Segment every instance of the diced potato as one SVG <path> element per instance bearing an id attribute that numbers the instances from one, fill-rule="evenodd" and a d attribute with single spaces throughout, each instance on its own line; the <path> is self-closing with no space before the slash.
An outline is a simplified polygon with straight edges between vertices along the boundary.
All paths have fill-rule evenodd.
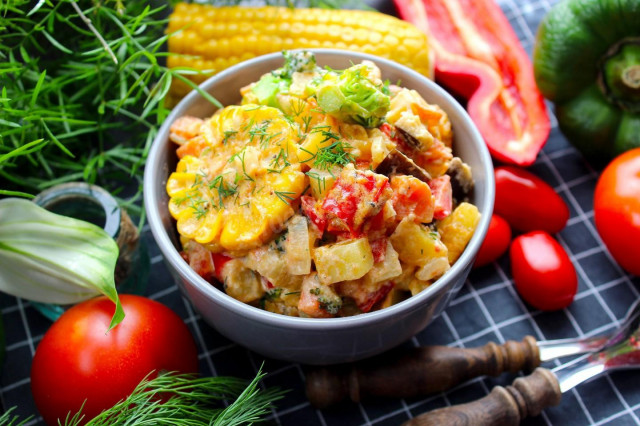
<path id="1" fill-rule="evenodd" d="M 284 243 L 286 266 L 290 274 L 297 275 L 306 275 L 310 273 L 311 269 L 311 256 L 309 244 L 309 236 L 307 219 L 300 215 L 296 215 L 288 222 L 288 232 Z"/>
<path id="2" fill-rule="evenodd" d="M 438 223 L 437 227 L 443 242 L 448 247 L 448 253 L 449 263 L 453 264 L 459 257 L 472 237 L 475 230 L 480 219 L 480 214 L 476 206 L 466 202 L 463 202 L 457 206 L 455 210 L 447 217 Z"/>
<path id="3" fill-rule="evenodd" d="M 223 280 L 223 285 L 226 293 L 236 299 L 245 303 L 250 303 L 258 301 L 262 297 L 264 293 L 260 278 L 255 272 L 245 267 L 240 259 L 232 259 L 225 263 L 220 274 Z"/>
<path id="4" fill-rule="evenodd" d="M 443 275 L 446 271 L 450 269 L 450 265 L 447 257 L 437 257 L 431 259 L 416 272 L 415 277 L 420 280 L 426 281 L 435 279 Z"/>
<path id="5" fill-rule="evenodd" d="M 300 291 L 289 291 L 288 289 L 276 288 L 265 293 L 265 295 L 262 300 L 265 310 L 283 315 L 292 316 L 299 316 L 298 308 L 300 297 Z"/>
<path id="6" fill-rule="evenodd" d="M 411 281 L 409 285 L 409 289 L 413 297 L 431 285 L 431 281 L 424 281 L 416 278 L 412 280 Z"/>
<path id="7" fill-rule="evenodd" d="M 303 277 L 289 273 L 287 266 L 287 258 L 283 252 L 277 249 L 276 244 L 273 243 L 269 245 L 260 247 L 249 252 L 244 259 L 245 266 L 257 272 L 264 277 L 276 287 L 281 287 L 293 291 L 297 291 L 300 287 Z"/>
<path id="8" fill-rule="evenodd" d="M 402 268 L 398 254 L 392 245 L 390 241 L 387 241 L 386 251 L 384 260 L 381 262 L 375 263 L 372 268 L 365 277 L 365 279 L 373 283 L 375 283 L 390 280 L 402 274 Z"/>
<path id="9" fill-rule="evenodd" d="M 313 197 L 317 200 L 323 199 L 331 187 L 332 187 L 340 173 L 339 169 L 335 168 L 332 170 L 323 170 L 312 168 L 305 174 L 308 176 Z"/>
<path id="10" fill-rule="evenodd" d="M 395 289 L 403 291 L 409 291 L 409 285 L 411 281 L 414 277 L 415 273 L 418 268 L 413 265 L 404 264 L 400 264 L 402 265 L 402 273 L 398 276 L 393 279 L 393 281 L 395 284 Z"/>
<path id="11" fill-rule="evenodd" d="M 329 284 L 342 281 L 353 280 L 363 277 L 366 273 L 370 271 L 374 264 L 373 256 L 370 245 L 367 238 L 358 238 L 316 248 L 313 252 L 313 257 L 320 282 L 324 284 Z"/>
<path id="12" fill-rule="evenodd" d="M 298 306 L 299 312 L 309 317 L 322 318 L 331 317 L 338 313 L 342 305 L 342 298 L 338 296 L 330 285 L 325 285 L 320 282 L 318 275 L 316 273 L 306 276 L 302 284 L 300 299 Z"/>
<path id="13" fill-rule="evenodd" d="M 348 151 L 361 161 L 369 161 L 371 158 L 371 141 L 368 136 L 367 131 L 363 126 L 356 124 L 341 123 L 339 128 L 342 138 L 348 146 Z"/>
<path id="14" fill-rule="evenodd" d="M 436 232 L 431 232 L 421 224 L 415 223 L 409 216 L 401 221 L 390 238 L 391 243 L 399 255 L 401 261 L 412 265 L 423 266 L 429 262 L 432 258 L 447 257 L 447 248 L 439 238 Z"/>
<path id="15" fill-rule="evenodd" d="M 395 147 L 395 143 L 389 139 L 386 135 L 377 128 L 373 128 L 368 130 L 369 137 L 371 140 L 371 158 L 373 170 L 377 168 Z"/>

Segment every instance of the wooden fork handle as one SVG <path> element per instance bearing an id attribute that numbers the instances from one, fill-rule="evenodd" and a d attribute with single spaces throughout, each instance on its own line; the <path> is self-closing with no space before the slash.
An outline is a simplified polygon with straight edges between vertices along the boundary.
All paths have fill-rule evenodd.
<path id="1" fill-rule="evenodd" d="M 497 376 L 504 372 L 531 371 L 540 364 L 539 350 L 535 338 L 527 335 L 521 342 L 509 341 L 501 345 L 491 342 L 481 347 L 473 348 L 455 348 L 444 346 L 426 346 L 403 352 L 402 356 L 396 356 L 396 352 L 372 358 L 353 364 L 312 369 L 306 374 L 306 386 L 307 396 L 312 405 L 318 408 L 325 408 L 345 400 L 356 402 L 372 397 L 402 398 L 423 396 L 447 390 L 467 380 L 484 375 Z"/>
<path id="2" fill-rule="evenodd" d="M 516 426 L 525 418 L 539 415 L 544 408 L 559 404 L 561 397 L 561 393 L 557 378 L 549 369 L 539 367 L 531 375 L 516 379 L 511 386 L 494 388 L 487 396 L 473 402 L 442 408 L 422 414 L 406 422 L 403 426 L 451 425 L 456 426 Z"/>

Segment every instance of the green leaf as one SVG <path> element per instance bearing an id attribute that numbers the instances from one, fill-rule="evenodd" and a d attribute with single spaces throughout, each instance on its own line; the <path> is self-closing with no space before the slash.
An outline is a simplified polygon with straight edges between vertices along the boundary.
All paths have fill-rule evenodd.
<path id="1" fill-rule="evenodd" d="M 109 330 L 123 320 L 124 314 L 115 288 L 114 273 L 119 251 L 116 243 L 102 228 L 84 221 L 52 213 L 27 200 L 15 198 L 0 199 L 0 290 L 15 296 L 39 302 L 65 305 L 78 303 L 102 293 L 116 304 L 116 309 L 111 321 Z"/>
<path id="2" fill-rule="evenodd" d="M 63 52 L 68 54 L 72 54 L 73 52 L 69 49 L 64 46 L 59 42 L 51 35 L 46 31 L 43 30 L 42 32 L 47 39 L 48 39 L 51 44 Z"/>
<path id="3" fill-rule="evenodd" d="M 38 11 L 45 2 L 45 0 L 39 0 L 37 4 L 31 9 L 27 15 L 28 16 L 32 15 L 33 14 Z"/>

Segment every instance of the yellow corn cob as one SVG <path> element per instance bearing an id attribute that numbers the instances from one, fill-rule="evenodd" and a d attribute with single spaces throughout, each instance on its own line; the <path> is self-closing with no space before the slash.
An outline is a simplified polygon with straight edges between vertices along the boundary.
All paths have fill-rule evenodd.
<path id="1" fill-rule="evenodd" d="M 222 7 L 185 3 L 178 3 L 170 16 L 168 31 L 171 35 L 169 39 L 169 51 L 181 55 L 170 55 L 168 61 L 168 67 L 190 67 L 211 72 L 188 77 L 199 84 L 213 74 L 239 62 L 268 53 L 297 48 L 335 48 L 368 53 L 390 59 L 405 65 L 429 77 L 433 75 L 433 62 L 430 57 L 427 39 L 423 32 L 406 22 L 386 14 L 373 11 L 313 9 L 297 9 L 271 6 L 259 7 L 248 7 L 240 6 Z M 183 82 L 175 82 L 169 95 L 178 100 L 191 89 Z"/>

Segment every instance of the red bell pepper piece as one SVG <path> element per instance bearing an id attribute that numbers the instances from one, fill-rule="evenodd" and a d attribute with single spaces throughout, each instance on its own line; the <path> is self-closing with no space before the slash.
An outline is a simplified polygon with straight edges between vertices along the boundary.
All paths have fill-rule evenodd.
<path id="1" fill-rule="evenodd" d="M 449 175 L 444 175 L 437 178 L 435 178 L 429 181 L 429 186 L 431 189 L 435 202 L 434 201 L 435 206 L 433 214 L 433 218 L 437 220 L 443 219 L 451 214 L 453 205 L 452 198 L 452 188 Z"/>
<path id="2" fill-rule="evenodd" d="M 370 244 L 374 260 L 374 263 L 378 263 L 384 261 L 386 257 L 386 253 L 388 238 L 379 238 L 370 242 Z"/>
<path id="3" fill-rule="evenodd" d="M 357 305 L 360 310 L 365 313 L 371 311 L 374 305 L 385 298 L 395 285 L 393 282 L 385 282 L 379 289 L 373 293 L 369 294 L 365 300 L 361 301 L 357 301 Z"/>
<path id="4" fill-rule="evenodd" d="M 215 276 L 218 280 L 222 282 L 223 280 L 221 273 L 224 266 L 228 261 L 232 260 L 232 258 L 223 254 L 217 253 L 211 253 L 211 257 L 215 268 Z"/>
<path id="5" fill-rule="evenodd" d="M 326 227 L 327 223 L 326 218 L 322 212 L 318 211 L 316 201 L 313 197 L 309 196 L 302 196 L 301 201 L 302 209 L 304 213 L 311 221 L 322 235 Z"/>
<path id="6" fill-rule="evenodd" d="M 547 139 L 550 129 L 550 122 L 544 100 L 536 85 L 531 61 L 501 9 L 493 0 L 394 0 L 400 17 L 412 23 L 428 35 L 430 44 L 435 56 L 435 79 L 450 90 L 467 99 L 467 110 L 483 137 L 493 157 L 497 160 L 522 166 L 532 165 Z"/>
<path id="7" fill-rule="evenodd" d="M 365 220 L 377 214 L 391 194 L 388 177 L 368 171 L 364 171 L 351 168 L 345 168 L 330 189 L 322 204 L 322 210 L 327 213 L 328 222 L 334 217 L 341 221 L 353 237 L 358 237 Z M 333 230 L 329 226 L 327 230 Z"/>

